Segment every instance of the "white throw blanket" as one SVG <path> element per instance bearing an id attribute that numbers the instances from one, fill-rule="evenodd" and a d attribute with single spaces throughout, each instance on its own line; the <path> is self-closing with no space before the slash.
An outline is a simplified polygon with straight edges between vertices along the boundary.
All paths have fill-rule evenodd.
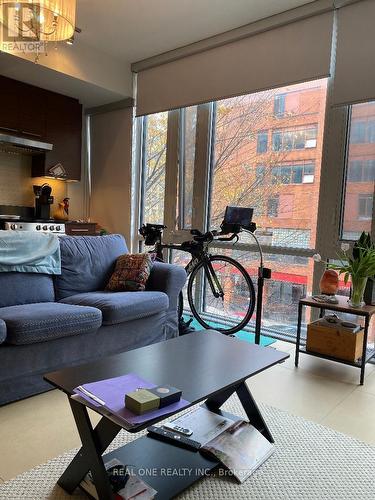
<path id="1" fill-rule="evenodd" d="M 56 235 L 47 233 L 39 233 L 16 231 L 0 231 L 0 272 L 20 272 L 50 274 L 61 274 L 61 260 L 59 239 Z"/>

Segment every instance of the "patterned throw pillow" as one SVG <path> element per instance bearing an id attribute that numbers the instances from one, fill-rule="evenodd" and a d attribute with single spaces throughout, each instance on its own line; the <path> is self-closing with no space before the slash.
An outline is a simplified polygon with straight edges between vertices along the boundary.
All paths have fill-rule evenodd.
<path id="1" fill-rule="evenodd" d="M 117 259 L 115 269 L 107 285 L 105 290 L 114 292 L 119 291 L 144 291 L 151 269 L 155 256 L 152 254 L 145 253 L 147 254 L 124 254 Z"/>

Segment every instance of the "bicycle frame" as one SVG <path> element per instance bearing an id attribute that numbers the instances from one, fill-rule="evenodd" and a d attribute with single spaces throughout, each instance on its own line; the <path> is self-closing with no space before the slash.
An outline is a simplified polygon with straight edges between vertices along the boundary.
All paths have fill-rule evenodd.
<path id="1" fill-rule="evenodd" d="M 189 276 L 197 265 L 201 262 L 203 262 L 203 266 L 207 276 L 207 279 L 213 294 L 216 298 L 224 298 L 224 293 L 215 271 L 209 258 L 209 254 L 207 250 L 207 244 L 192 242 L 190 249 L 186 248 L 182 245 L 166 244 L 161 243 L 161 241 L 157 241 L 154 250 L 152 250 L 148 253 L 156 253 L 156 255 L 159 260 L 164 262 L 163 253 L 164 249 L 184 251 L 185 252 L 191 254 L 192 258 L 185 267 L 186 274 Z"/>

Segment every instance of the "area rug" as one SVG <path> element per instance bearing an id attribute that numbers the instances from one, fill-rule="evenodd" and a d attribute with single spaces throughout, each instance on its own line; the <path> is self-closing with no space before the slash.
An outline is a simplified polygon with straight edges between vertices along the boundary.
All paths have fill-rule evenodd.
<path id="1" fill-rule="evenodd" d="M 354 499 L 371 500 L 375 498 L 374 483 L 375 448 L 347 436 L 301 418 L 262 404 L 261 409 L 275 439 L 276 451 L 271 458 L 244 483 L 240 485 L 233 478 L 214 476 L 204 478 L 177 498 L 188 500 L 249 500 L 350 500 Z M 71 497 L 54 484 L 73 457 L 77 450 L 72 450 L 7 482 L 0 486 L 0 498 L 10 500 L 26 499 L 31 500 L 67 500 Z M 242 409 L 237 398 L 232 397 L 225 406 L 227 410 L 242 416 Z M 122 431 L 111 446 L 111 450 L 135 438 Z M 72 498 L 86 498 L 83 493 L 76 491 Z"/>
<path id="2" fill-rule="evenodd" d="M 245 330 L 241 330 L 235 334 L 235 337 L 243 341 L 250 343 L 255 343 L 255 333 Z M 198 331 L 203 329 L 202 327 L 196 319 L 191 316 L 184 315 L 184 320 L 189 322 L 191 318 L 192 320 L 190 326 L 194 328 Z M 264 346 L 268 346 L 277 341 L 273 338 L 262 335 L 261 334 L 260 345 Z M 223 323 L 210 321 L 210 325 L 212 329 L 223 327 Z"/>

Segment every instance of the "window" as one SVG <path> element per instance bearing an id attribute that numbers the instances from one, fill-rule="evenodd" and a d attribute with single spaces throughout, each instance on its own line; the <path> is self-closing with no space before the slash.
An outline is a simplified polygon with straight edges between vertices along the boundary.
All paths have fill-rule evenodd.
<path id="1" fill-rule="evenodd" d="M 372 120 L 368 122 L 367 132 L 368 142 L 371 143 L 375 143 L 375 120 Z"/>
<path id="2" fill-rule="evenodd" d="M 144 118 L 144 143 L 143 172 L 143 207 L 142 222 L 157 223 L 162 223 L 164 219 L 165 170 L 166 162 L 167 133 L 168 113 L 164 112 L 151 115 Z"/>
<path id="3" fill-rule="evenodd" d="M 267 215 L 270 217 L 276 217 L 278 216 L 279 204 L 279 197 L 272 197 L 274 198 L 269 198 L 267 202 Z"/>
<path id="4" fill-rule="evenodd" d="M 373 195 L 371 194 L 360 194 L 358 197 L 358 218 L 361 220 L 371 220 L 372 216 L 373 206 Z"/>
<path id="5" fill-rule="evenodd" d="M 347 182 L 374 182 L 375 178 L 375 160 L 351 160 L 348 169 Z"/>
<path id="6" fill-rule="evenodd" d="M 257 137 L 257 153 L 263 153 L 267 152 L 268 146 L 268 131 L 259 131 Z"/>
<path id="7" fill-rule="evenodd" d="M 265 166 L 257 166 L 256 169 L 256 180 L 258 184 L 263 184 L 265 180 L 266 168 Z"/>
<path id="8" fill-rule="evenodd" d="M 342 209 L 341 228 L 341 238 L 348 240 L 356 240 L 363 231 L 371 232 L 372 220 L 372 211 L 375 175 L 375 142 L 370 140 L 375 120 L 375 102 L 369 102 L 351 106 L 349 117 L 347 159 L 347 169 L 343 192 L 344 192 Z"/>
<path id="9" fill-rule="evenodd" d="M 314 182 L 314 175 L 315 165 L 312 163 L 303 164 L 277 166 L 272 168 L 272 180 L 273 184 L 305 184 Z"/>
<path id="10" fill-rule="evenodd" d="M 277 131 L 274 131 L 272 134 L 272 145 L 273 151 L 280 151 L 282 148 L 282 133 Z"/>
<path id="11" fill-rule="evenodd" d="M 281 117 L 284 115 L 285 111 L 285 104 L 286 94 L 280 94 L 275 96 L 274 101 L 274 115 L 277 117 Z"/>
<path id="12" fill-rule="evenodd" d="M 221 100 L 214 104 L 215 108 L 213 130 L 214 141 L 210 177 L 211 182 L 208 201 L 209 215 L 208 227 L 215 228 L 221 223 L 226 205 L 251 206 L 255 211 L 254 219 L 260 231 L 282 228 L 299 230 L 311 233 L 308 242 L 309 248 L 314 248 L 317 225 L 317 201 L 319 197 L 319 183 L 313 182 L 320 173 L 321 159 L 321 147 L 308 152 L 309 159 L 301 160 L 301 152 L 295 149 L 274 151 L 274 146 L 262 154 L 255 150 L 252 137 L 261 137 L 267 129 L 264 124 L 275 125 L 280 122 L 274 115 L 274 100 L 276 95 L 284 94 L 283 89 Z M 292 148 L 295 140 L 302 136 L 305 141 L 316 135 L 318 128 L 324 130 L 326 80 L 297 85 L 293 95 L 300 95 L 298 101 L 304 109 L 308 109 L 317 116 L 318 123 L 305 125 L 306 121 L 311 119 L 310 115 L 302 115 L 284 116 L 283 122 L 292 121 L 294 126 L 274 130 L 272 136 L 273 146 L 278 139 L 282 146 L 283 132 L 291 132 L 289 138 Z M 273 237 L 265 236 L 265 245 L 273 245 Z M 287 248 L 300 248 L 298 240 L 294 246 L 291 240 Z M 297 197 L 291 184 L 300 186 Z M 298 233 L 291 232 L 289 236 L 298 238 Z M 308 104 L 303 100 L 308 96 Z M 245 163 L 247 168 L 242 168 Z"/>
<path id="13" fill-rule="evenodd" d="M 161 197 L 150 196 L 150 187 L 144 190 L 149 200 L 159 199 L 158 209 L 165 212 L 166 220 L 170 219 L 169 207 L 177 206 L 178 222 L 177 228 L 166 222 L 172 231 L 165 234 L 171 242 L 181 242 L 189 236 L 181 231 L 192 227 L 191 215 L 194 211 L 194 224 L 200 230 L 217 229 L 221 223 L 226 205 L 253 207 L 258 236 L 264 246 L 265 258 L 273 272 L 272 282 L 265 285 L 266 308 L 268 317 L 264 319 L 264 326 L 280 331 L 289 331 L 296 317 L 296 305 L 293 299 L 302 294 L 312 292 L 312 281 L 315 263 L 307 257 L 315 248 L 319 193 L 319 183 L 321 163 L 321 146 L 316 147 L 318 127 L 320 136 L 324 132 L 326 79 L 223 100 L 169 113 L 168 157 L 176 161 L 176 176 L 173 171 L 174 161 L 167 163 L 171 170 L 165 180 L 165 171 L 159 194 L 164 193 L 166 204 Z M 221 244 L 218 253 L 232 256 L 242 262 L 252 275 L 256 276 L 260 256 L 252 253 L 253 240 L 243 232 L 237 246 Z M 143 146 L 146 150 L 153 135 L 146 128 Z M 195 138 L 202 144 L 199 154 L 195 154 Z M 274 114 L 282 111 L 285 94 L 285 108 L 282 120 Z M 165 113 L 164 140 L 165 142 L 168 117 Z M 155 120 L 156 114 L 145 119 Z M 273 301 L 276 292 L 279 302 Z M 170 199 L 175 193 L 173 204 Z"/>
<path id="14" fill-rule="evenodd" d="M 358 119 L 352 122 L 351 129 L 351 140 L 352 144 L 375 143 L 375 120 L 370 118 L 366 120 L 362 118 Z"/>
<path id="15" fill-rule="evenodd" d="M 351 136 L 351 142 L 354 144 L 361 143 L 365 143 L 366 141 L 366 122 L 364 121 L 356 121 L 352 123 Z"/>
<path id="16" fill-rule="evenodd" d="M 273 151 L 290 150 L 313 148 L 317 147 L 317 125 L 314 125 L 307 128 L 298 128 L 287 130 L 274 130 L 272 133 L 272 145 Z"/>

